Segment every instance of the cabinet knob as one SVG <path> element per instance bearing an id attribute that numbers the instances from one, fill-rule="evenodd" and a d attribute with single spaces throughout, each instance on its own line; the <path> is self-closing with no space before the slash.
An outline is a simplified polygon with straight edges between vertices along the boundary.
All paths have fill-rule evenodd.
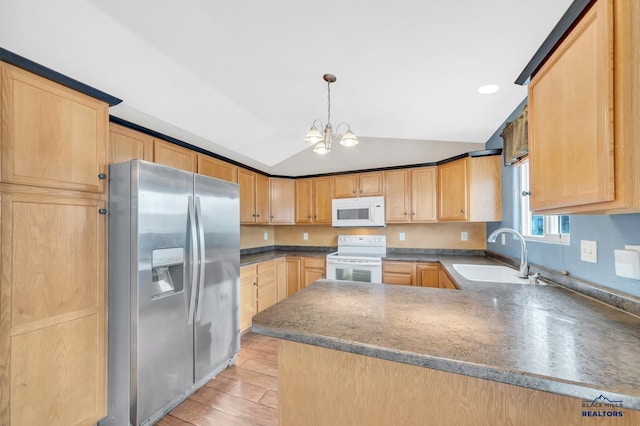
<path id="1" fill-rule="evenodd" d="M 462 213 L 465 213 L 465 209 L 460 209 L 461 214 Z"/>
<path id="2" fill-rule="evenodd" d="M 529 191 L 522 191 L 522 196 L 530 196 L 531 194 L 531 192 Z"/>
<path id="3" fill-rule="evenodd" d="M 256 217 L 260 217 L 260 214 L 256 214 Z"/>
<path id="4" fill-rule="evenodd" d="M 317 219 L 317 215 L 314 215 L 314 219 Z"/>
<path id="5" fill-rule="evenodd" d="M 107 175 L 103 173 L 99 173 L 101 174 L 98 174 L 98 178 L 102 180 L 106 179 L 107 177 Z"/>
<path id="6" fill-rule="evenodd" d="M 99 214 L 105 215 L 107 212 L 107 210 L 103 208 L 102 208 L 98 210 Z"/>
<path id="7" fill-rule="evenodd" d="M 311 219 L 313 217 L 310 215 L 308 215 L 308 219 Z"/>
<path id="8" fill-rule="evenodd" d="M 354 194 L 356 194 L 356 191 L 354 190 L 351 192 Z"/>
<path id="9" fill-rule="evenodd" d="M 272 215 L 269 217 L 272 219 L 274 219 L 274 216 Z"/>
<path id="10" fill-rule="evenodd" d="M 414 212 L 412 212 L 412 216 L 415 216 L 417 214 Z"/>
<path id="11" fill-rule="evenodd" d="M 409 214 L 406 212 L 404 212 L 404 216 L 407 216 Z"/>

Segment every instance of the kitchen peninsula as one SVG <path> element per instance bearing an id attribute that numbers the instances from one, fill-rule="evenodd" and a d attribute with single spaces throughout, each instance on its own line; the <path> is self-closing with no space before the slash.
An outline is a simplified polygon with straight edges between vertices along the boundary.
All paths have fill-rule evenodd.
<path id="1" fill-rule="evenodd" d="M 462 282 L 463 291 L 319 280 L 312 285 L 253 317 L 253 332 L 282 339 L 280 353 L 280 408 L 282 424 L 581 424 L 610 424 L 615 419 L 617 425 L 640 424 L 640 366 L 637 361 L 640 344 L 640 318 L 554 285 L 540 286 Z"/>

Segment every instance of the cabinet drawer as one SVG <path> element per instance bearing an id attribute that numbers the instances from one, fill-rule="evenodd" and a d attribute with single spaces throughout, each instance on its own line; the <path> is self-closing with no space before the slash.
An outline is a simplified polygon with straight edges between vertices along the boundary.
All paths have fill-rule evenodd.
<path id="1" fill-rule="evenodd" d="M 242 266 L 240 269 L 240 277 L 241 279 L 250 277 L 253 278 L 256 274 L 256 264 L 252 264 L 250 265 Z"/>
<path id="2" fill-rule="evenodd" d="M 275 272 L 276 267 L 276 263 L 275 260 L 272 260 L 263 262 L 257 264 L 257 271 L 258 275 L 265 274 L 263 273 Z"/>
<path id="3" fill-rule="evenodd" d="M 393 284 L 408 285 L 412 285 L 412 278 L 410 274 L 406 274 L 392 273 L 384 272 L 382 280 L 384 284 Z"/>
<path id="4" fill-rule="evenodd" d="M 412 272 L 413 262 L 402 262 L 384 261 L 383 264 L 383 273 L 411 274 Z"/>
<path id="5" fill-rule="evenodd" d="M 322 257 L 306 257 L 304 258 L 303 259 L 303 264 L 304 268 L 313 268 L 324 269 L 325 267 L 326 258 Z"/>

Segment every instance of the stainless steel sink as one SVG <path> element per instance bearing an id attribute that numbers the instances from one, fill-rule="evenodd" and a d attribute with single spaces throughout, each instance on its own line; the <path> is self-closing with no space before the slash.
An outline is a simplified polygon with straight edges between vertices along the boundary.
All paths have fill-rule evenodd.
<path id="1" fill-rule="evenodd" d="M 524 278 L 519 278 L 517 270 L 505 266 L 499 265 L 464 264 L 452 264 L 454 269 L 467 280 L 489 282 L 523 284 L 529 284 L 529 280 Z"/>

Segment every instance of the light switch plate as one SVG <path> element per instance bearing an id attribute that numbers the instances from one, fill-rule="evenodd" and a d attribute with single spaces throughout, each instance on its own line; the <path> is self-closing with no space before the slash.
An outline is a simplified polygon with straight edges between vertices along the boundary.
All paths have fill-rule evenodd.
<path id="1" fill-rule="evenodd" d="M 597 263 L 597 241 L 581 240 L 581 260 L 587 262 L 593 263 Z"/>
<path id="2" fill-rule="evenodd" d="M 405 241 L 406 237 L 405 232 L 400 232 L 399 235 L 399 241 Z"/>
<path id="3" fill-rule="evenodd" d="M 468 233 L 463 231 L 462 233 L 461 231 L 461 241 L 468 241 Z"/>
<path id="4" fill-rule="evenodd" d="M 303 234 L 303 240 L 308 240 L 308 234 L 309 233 L 305 232 Z"/>
<path id="5" fill-rule="evenodd" d="M 264 232 L 263 238 L 265 239 L 263 240 L 268 240 L 268 232 Z"/>

